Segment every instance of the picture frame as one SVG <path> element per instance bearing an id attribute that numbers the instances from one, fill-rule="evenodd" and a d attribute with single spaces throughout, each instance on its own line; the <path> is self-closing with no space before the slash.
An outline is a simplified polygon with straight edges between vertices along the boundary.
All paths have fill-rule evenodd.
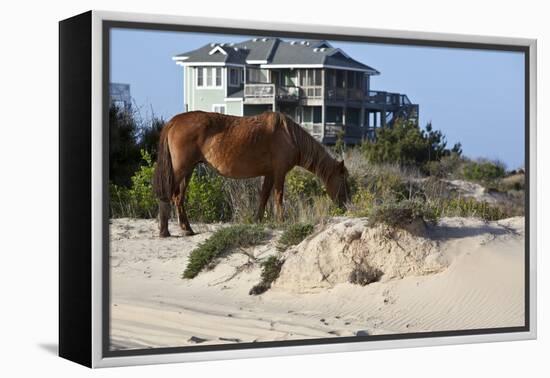
<path id="1" fill-rule="evenodd" d="M 534 339 L 536 335 L 536 220 L 537 204 L 536 117 L 537 53 L 536 40 L 527 39 L 343 27 L 324 25 L 307 25 L 175 16 L 96 11 L 90 11 L 59 22 L 59 131 L 60 180 L 59 275 L 59 356 L 89 367 L 104 367 L 304 354 L 503 341 Z M 109 344 L 111 296 L 109 205 L 109 129 L 111 41 L 110 31 L 117 28 L 134 30 L 266 36 L 383 44 L 387 45 L 516 52 L 524 55 L 524 149 L 525 199 L 524 322 L 522 326 L 346 336 L 273 341 L 207 345 L 141 348 L 125 350 L 113 350 Z M 216 104 L 218 112 L 224 104 Z"/>

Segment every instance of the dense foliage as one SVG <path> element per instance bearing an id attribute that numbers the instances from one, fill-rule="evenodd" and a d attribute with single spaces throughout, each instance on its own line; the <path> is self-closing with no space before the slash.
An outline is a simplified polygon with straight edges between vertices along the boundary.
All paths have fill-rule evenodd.
<path id="1" fill-rule="evenodd" d="M 243 248 L 259 244 L 265 239 L 266 235 L 264 228 L 258 225 L 236 225 L 224 228 L 217 231 L 190 253 L 186 269 L 181 277 L 190 279 L 196 277 L 202 270 L 215 265 L 217 259 L 237 248 Z"/>
<path id="2" fill-rule="evenodd" d="M 224 183 L 224 179 L 211 169 L 202 166 L 198 166 L 193 173 L 187 190 L 186 209 L 189 219 L 201 222 L 210 223 L 222 221 L 227 221 L 231 219 L 231 208 L 223 189 Z"/>
<path id="3" fill-rule="evenodd" d="M 109 174 L 110 182 L 119 186 L 131 187 L 131 178 L 141 163 L 142 158 L 140 150 L 144 150 L 149 153 L 153 161 L 156 161 L 156 150 L 160 131 L 165 123 L 163 119 L 154 117 L 148 120 L 142 120 L 137 112 L 132 111 L 112 105 L 109 110 Z"/>
<path id="4" fill-rule="evenodd" d="M 479 161 L 469 161 L 464 164 L 463 171 L 464 178 L 468 180 L 488 183 L 500 178 L 504 177 L 506 172 L 505 167 L 502 163 L 485 160 Z"/>
<path id="5" fill-rule="evenodd" d="M 158 209 L 157 202 L 153 192 L 152 184 L 152 180 L 154 169 L 154 164 L 151 156 L 146 150 L 140 150 L 142 164 L 134 173 L 130 179 L 131 185 L 128 187 L 111 183 L 110 188 L 110 211 L 112 217 L 152 218 L 156 216 Z"/>
<path id="6" fill-rule="evenodd" d="M 301 242 L 308 236 L 312 233 L 314 229 L 314 225 L 310 223 L 295 223 L 287 226 L 284 231 L 279 240 L 278 249 L 281 250 L 286 250 L 288 247 L 299 244 Z"/>
<path id="7" fill-rule="evenodd" d="M 462 153 L 460 144 L 456 144 L 451 150 L 447 149 L 447 144 L 444 135 L 438 130 L 434 130 L 431 124 L 427 125 L 425 130 L 421 129 L 416 122 L 403 120 L 396 121 L 392 127 L 382 128 L 377 129 L 374 140 L 368 141 L 362 145 L 362 149 L 367 159 L 373 163 L 398 163 L 402 165 L 414 165 L 420 167 L 431 161 L 439 161 L 443 156 L 447 156 L 453 152 L 459 155 Z"/>
<path id="8" fill-rule="evenodd" d="M 263 293 L 269 289 L 274 281 L 278 278 L 282 267 L 285 261 L 275 256 L 271 256 L 261 263 L 262 272 L 261 273 L 261 282 L 253 287 L 249 290 L 249 295 L 258 295 Z"/>

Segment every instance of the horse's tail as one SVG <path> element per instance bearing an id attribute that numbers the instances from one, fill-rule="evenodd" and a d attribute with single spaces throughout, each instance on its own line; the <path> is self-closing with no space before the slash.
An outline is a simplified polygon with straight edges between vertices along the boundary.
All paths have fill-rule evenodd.
<path id="1" fill-rule="evenodd" d="M 156 196 L 160 201 L 169 202 L 173 194 L 174 184 L 174 175 L 171 156 L 168 143 L 168 124 L 163 129 L 160 136 L 159 141 L 157 163 L 155 169 L 153 181 L 153 188 Z"/>

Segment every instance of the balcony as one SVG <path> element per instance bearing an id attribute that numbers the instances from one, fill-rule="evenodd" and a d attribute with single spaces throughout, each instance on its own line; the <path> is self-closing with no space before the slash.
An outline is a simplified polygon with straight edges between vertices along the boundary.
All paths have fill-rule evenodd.
<path id="1" fill-rule="evenodd" d="M 266 83 L 264 84 L 245 84 L 244 89 L 244 94 L 245 102 L 251 104 L 272 104 L 275 100 L 280 101 L 298 101 L 300 92 L 298 87 L 286 86 L 277 86 L 274 84 Z"/>
<path id="2" fill-rule="evenodd" d="M 300 99 L 310 99 L 319 100 L 323 99 L 323 86 L 305 86 L 301 87 L 291 86 L 280 86 L 270 83 L 251 83 L 244 85 L 244 93 L 245 103 L 250 104 L 271 104 L 276 101 L 289 102 L 296 102 Z M 407 96 L 408 95 L 381 91 L 365 91 L 361 89 L 353 88 L 343 88 L 327 87 L 324 94 L 327 101 L 347 102 L 352 101 L 363 102 L 367 104 L 371 104 L 394 111 L 399 108 L 413 105 Z"/>
<path id="3" fill-rule="evenodd" d="M 328 87 L 326 90 L 326 96 L 327 100 L 340 101 L 363 101 L 364 97 L 363 91 L 360 89 L 352 88 L 354 89 L 338 88 Z"/>
<path id="4" fill-rule="evenodd" d="M 276 88 L 277 98 L 277 100 L 282 101 L 297 101 L 299 98 L 300 90 L 298 87 L 290 86 L 280 86 Z"/>
<path id="5" fill-rule="evenodd" d="M 319 123 L 302 123 L 301 126 L 317 139 L 321 140 L 323 133 L 323 124 Z"/>
<path id="6" fill-rule="evenodd" d="M 365 129 L 357 125 L 349 124 L 345 125 L 341 123 L 328 123 L 327 121 L 325 128 L 325 137 L 330 138 L 336 138 L 342 131 L 344 132 L 343 136 L 347 139 L 354 139 L 361 140 L 364 135 Z"/>
<path id="7" fill-rule="evenodd" d="M 391 106 L 403 106 L 412 104 L 407 95 L 397 93 L 393 93 L 381 91 L 368 91 L 365 98 L 367 102 L 375 104 L 379 104 Z"/>

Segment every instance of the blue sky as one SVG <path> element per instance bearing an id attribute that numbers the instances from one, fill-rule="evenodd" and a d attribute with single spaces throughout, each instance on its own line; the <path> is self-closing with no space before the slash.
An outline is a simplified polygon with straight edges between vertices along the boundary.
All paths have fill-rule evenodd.
<path id="1" fill-rule="evenodd" d="M 441 130 L 447 137 L 449 146 L 461 141 L 465 156 L 473 158 L 481 157 L 502 160 L 510 170 L 524 165 L 524 59 L 522 53 L 493 51 L 358 43 L 330 41 L 333 46 L 342 48 L 348 55 L 379 70 L 382 74 L 371 79 L 371 89 L 406 93 L 412 102 L 420 104 L 420 121 L 421 127 L 431 121 L 435 129 Z M 111 82 L 127 83 L 131 85 L 132 97 L 144 117 L 152 112 L 167 119 L 183 111 L 183 69 L 170 58 L 174 55 L 194 49 L 211 42 L 238 42 L 252 36 L 241 36 L 197 33 L 148 31 L 125 29 L 113 29 L 111 33 Z"/>

